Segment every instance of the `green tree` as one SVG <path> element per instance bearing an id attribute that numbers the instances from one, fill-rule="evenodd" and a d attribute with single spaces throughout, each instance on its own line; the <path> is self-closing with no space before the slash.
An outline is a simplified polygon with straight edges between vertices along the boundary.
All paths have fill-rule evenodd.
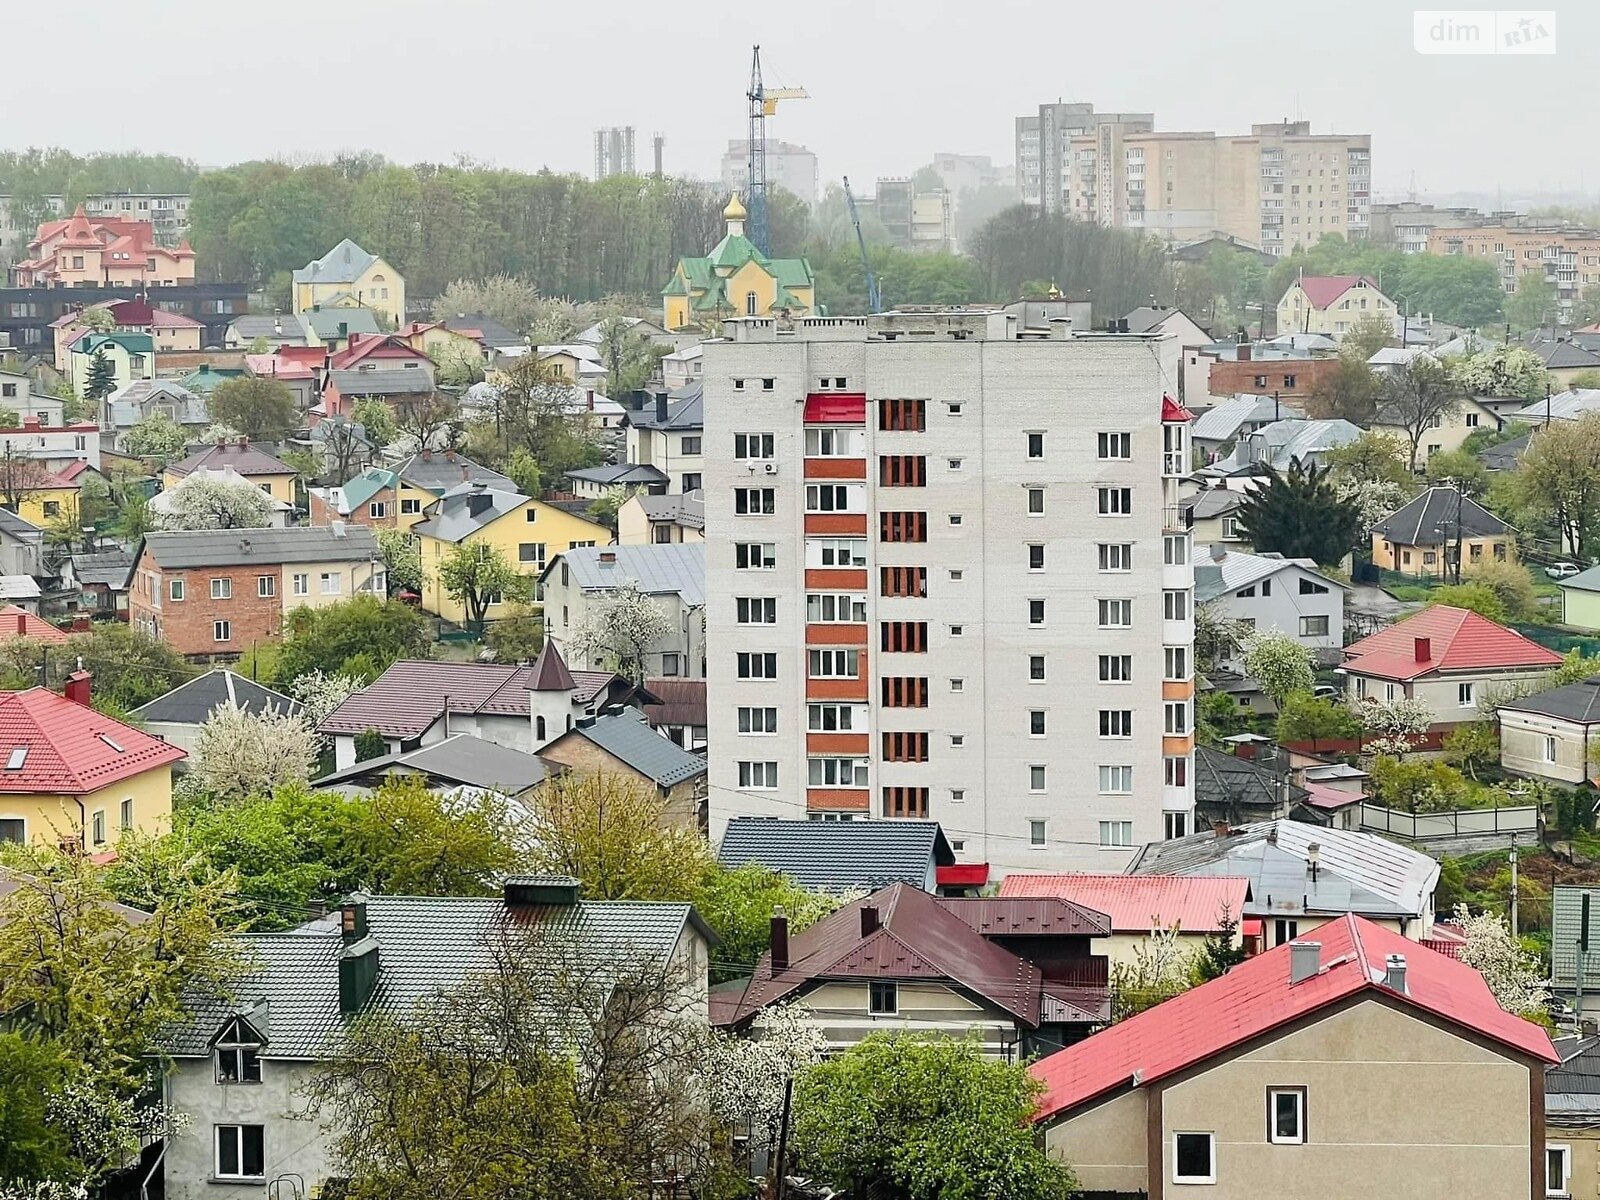
<path id="1" fill-rule="evenodd" d="M 1288 696 L 1280 706 L 1276 730 L 1277 741 L 1284 744 L 1291 743 L 1358 739 L 1362 731 L 1360 722 L 1345 705 L 1333 699 L 1317 698 L 1305 693 Z"/>
<path id="2" fill-rule="evenodd" d="M 91 401 L 99 401 L 116 390 L 117 385 L 114 365 L 104 352 L 103 348 L 95 350 L 90 359 L 89 370 L 84 389 L 85 398 Z"/>
<path id="3" fill-rule="evenodd" d="M 591 502 L 587 511 L 589 516 L 613 530 L 617 528 L 619 510 L 628 500 L 644 491 L 641 486 L 624 485 L 610 488 L 600 497 Z"/>
<path id="4" fill-rule="evenodd" d="M 1481 720 L 1458 726 L 1444 737 L 1443 748 L 1445 760 L 1453 766 L 1463 770 L 1476 782 L 1480 772 L 1494 769 L 1500 762 L 1500 743 L 1498 726 L 1494 720 Z"/>
<path id="5" fill-rule="evenodd" d="M 1555 320 L 1557 309 L 1557 297 L 1554 285 L 1547 281 L 1543 269 L 1521 273 L 1518 279 L 1515 292 L 1505 306 L 1506 316 L 1515 329 L 1525 332 L 1543 328 Z"/>
<path id="6" fill-rule="evenodd" d="M 1455 383 L 1465 393 L 1481 396 L 1519 396 L 1531 402 L 1542 399 L 1550 377 L 1541 359 L 1528 348 L 1520 346 L 1499 346 L 1454 360 L 1450 366 Z"/>
<path id="7" fill-rule="evenodd" d="M 77 1181 L 85 1170 L 73 1153 L 71 1140 L 52 1110 L 51 1098 L 62 1090 L 72 1070 L 69 1058 L 51 1042 L 19 1032 L 0 1032 L 0 1177 L 8 1181 Z"/>
<path id="8" fill-rule="evenodd" d="M 1260 631 L 1245 644 L 1244 670 L 1279 706 L 1294 693 L 1310 693 L 1315 682 L 1311 653 L 1293 636 L 1278 630 Z"/>
<path id="9" fill-rule="evenodd" d="M 1426 460 L 1425 479 L 1430 485 L 1453 486 L 1471 499 L 1481 500 L 1487 495 L 1491 480 L 1489 471 L 1477 458 L 1461 449 L 1434 454 Z"/>
<path id="10" fill-rule="evenodd" d="M 387 588 L 391 594 L 398 591 L 409 591 L 420 595 L 425 582 L 419 544 L 408 532 L 396 529 L 379 528 L 375 531 L 385 566 Z"/>
<path id="11" fill-rule="evenodd" d="M 1302 465 L 1297 459 L 1285 473 L 1269 467 L 1263 484 L 1247 494 L 1236 515 L 1242 536 L 1254 546 L 1257 553 L 1270 552 L 1289 558 L 1309 558 L 1323 565 L 1336 564 L 1358 544 L 1362 518 L 1356 506 L 1340 496 L 1324 468 Z"/>
<path id="12" fill-rule="evenodd" d="M 352 411 L 353 422 L 363 429 L 367 439 L 374 447 L 381 449 L 393 443 L 400 435 L 390 407 L 383 400 L 375 397 L 368 397 L 355 405 Z"/>
<path id="13" fill-rule="evenodd" d="M 389 753 L 387 740 L 375 729 L 368 729 L 357 735 L 354 741 L 356 761 L 360 762 L 382 757 Z"/>
<path id="14" fill-rule="evenodd" d="M 536 496 L 541 494 L 541 472 L 538 464 L 527 451 L 519 447 L 512 450 L 501 463 L 501 472 L 515 484 L 518 491 L 525 495 Z"/>
<path id="15" fill-rule="evenodd" d="M 660 358 L 667 351 L 634 331 L 628 322 L 620 317 L 612 317 L 601 323 L 600 341 L 597 347 L 607 371 L 606 383 L 608 391 L 614 396 L 621 396 L 644 386 L 655 372 Z"/>
<path id="16" fill-rule="evenodd" d="M 1380 313 L 1370 312 L 1361 316 L 1340 339 L 1341 360 L 1347 351 L 1365 364 L 1378 350 L 1393 346 L 1398 340 L 1390 320 Z"/>
<path id="17" fill-rule="evenodd" d="M 156 412 L 142 418 L 131 427 L 127 435 L 125 444 L 128 452 L 136 456 L 156 459 L 158 467 L 164 467 L 167 461 L 182 456 L 187 446 L 187 438 L 183 429 L 164 413 Z"/>
<path id="18" fill-rule="evenodd" d="M 1022 1065 L 988 1059 L 975 1041 L 918 1038 L 903 1034 L 873 1034 L 848 1050 L 806 1070 L 795 1082 L 792 1148 L 797 1169 L 849 1193 L 925 1197 L 1004 1197 L 1008 1200 L 1054 1200 L 1075 1191 L 1076 1183 L 1068 1167 L 1049 1155 L 1030 1124 L 1043 1086 Z"/>
<path id="19" fill-rule="evenodd" d="M 1465 582 L 1490 588 L 1498 597 L 1509 621 L 1537 620 L 1541 611 L 1528 567 L 1520 563 L 1489 560 L 1477 563 L 1468 563 Z"/>
<path id="20" fill-rule="evenodd" d="M 372 596 L 358 596 L 340 603 L 317 608 L 302 607 L 289 615 L 273 682 L 283 687 L 312 670 L 356 676 L 365 686 L 400 658 L 430 658 L 432 646 L 425 617 L 409 605 Z"/>
<path id="21" fill-rule="evenodd" d="M 1328 451 L 1323 459 L 1331 473 L 1358 483 L 1385 483 L 1409 489 L 1414 487 L 1414 477 L 1408 466 L 1406 444 L 1399 436 L 1382 431 L 1366 431 L 1353 441 Z"/>
<path id="22" fill-rule="evenodd" d="M 510 598 L 526 591 L 526 581 L 498 548 L 482 543 L 475 545 L 464 542 L 455 546 L 437 566 L 436 575 L 440 587 L 449 597 L 466 608 L 468 629 L 480 635 L 484 632 L 487 608 L 501 597 Z"/>
<path id="23" fill-rule="evenodd" d="M 274 378 L 245 376 L 226 380 L 217 386 L 209 398 L 208 409 L 213 420 L 227 424 L 251 441 L 280 439 L 299 425 L 300 420 L 293 393 L 284 383 Z"/>
<path id="24" fill-rule="evenodd" d="M 519 819 L 504 796 L 488 790 L 470 799 L 453 800 L 430 791 L 422 777 L 390 777 L 362 802 L 349 807 L 342 837 L 344 854 L 361 877 L 364 889 L 381 895 L 476 896 L 496 894 L 505 875 L 515 873 L 525 858 L 519 846 Z"/>
<path id="25" fill-rule="evenodd" d="M 1514 492 L 1521 506 L 1537 519 L 1549 522 L 1558 536 L 1561 547 L 1581 562 L 1590 561 L 1600 516 L 1600 414 L 1589 413 L 1576 420 L 1552 422 L 1534 433 L 1514 475 Z"/>
<path id="26" fill-rule="evenodd" d="M 539 654 L 545 643 L 543 609 L 522 601 L 510 604 L 510 612 L 490 625 L 485 636 L 485 645 L 494 652 L 496 661 L 504 663 L 531 662 Z"/>
<path id="27" fill-rule="evenodd" d="M 710 864 L 693 898 L 694 907 L 721 939 L 714 956 L 725 966 L 712 965 L 714 983 L 748 973 L 769 945 L 772 915 L 780 907 L 786 916 L 791 937 L 839 908 L 842 897 L 804 889 L 785 876 L 756 863 L 749 863 L 732 869 Z"/>
<path id="28" fill-rule="evenodd" d="M 1430 356 L 1419 355 L 1383 375 L 1379 392 L 1381 417 L 1384 424 L 1399 428 L 1407 439 L 1408 451 L 1407 468 L 1415 472 L 1421 439 L 1434 422 L 1450 416 L 1460 407 L 1460 394 L 1451 376 L 1450 369 Z"/>
<path id="29" fill-rule="evenodd" d="M 1239 919 L 1224 909 L 1217 929 L 1208 935 L 1195 959 L 1193 969 L 1197 984 L 1220 977 L 1250 957 L 1249 952 L 1239 935 Z"/>
<path id="30" fill-rule="evenodd" d="M 97 693 L 114 698 L 126 711 L 140 706 L 199 675 L 198 669 L 164 642 L 151 638 L 127 624 L 109 622 L 96 624 L 86 633 L 71 635 L 63 659 L 69 662 L 81 658 L 94 675 L 94 687 Z"/>
<path id="31" fill-rule="evenodd" d="M 1469 610 L 1498 623 L 1505 623 L 1509 618 L 1502 600 L 1494 590 L 1481 583 L 1467 582 L 1437 588 L 1429 595 L 1429 606 L 1444 605 Z"/>

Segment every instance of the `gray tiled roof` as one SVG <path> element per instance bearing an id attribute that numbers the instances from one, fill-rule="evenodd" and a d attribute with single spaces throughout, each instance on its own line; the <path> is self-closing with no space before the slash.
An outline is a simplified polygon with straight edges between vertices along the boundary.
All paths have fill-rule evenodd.
<path id="1" fill-rule="evenodd" d="M 474 483 L 460 483 L 427 508 L 427 517 L 412 528 L 413 534 L 429 536 L 450 542 L 458 542 L 502 516 L 515 510 L 530 498 L 520 493 Z"/>
<path id="2" fill-rule="evenodd" d="M 140 555 L 149 554 L 163 570 L 225 565 L 342 562 L 369 560 L 379 556 L 378 544 L 372 530 L 360 524 L 347 524 L 341 537 L 332 526 L 188 531 L 153 531 L 145 535 Z"/>
<path id="3" fill-rule="evenodd" d="M 1225 442 L 1234 438 L 1245 424 L 1261 424 L 1283 418 L 1304 417 L 1304 411 L 1297 405 L 1275 402 L 1271 396 L 1262 397 L 1251 394 L 1238 394 L 1217 404 L 1197 416 L 1191 428 L 1191 437 L 1197 440 Z"/>
<path id="4" fill-rule="evenodd" d="M 136 423 L 149 411 L 157 411 L 169 405 L 176 411 L 175 422 L 181 425 L 208 425 L 210 421 L 206 400 L 172 379 L 133 380 L 106 399 L 110 407 L 112 424 L 119 429 L 128 428 Z"/>
<path id="5" fill-rule="evenodd" d="M 1195 747 L 1195 787 L 1196 805 L 1226 811 L 1236 804 L 1272 809 L 1303 801 L 1308 794 L 1305 789 L 1290 783 L 1262 765 L 1204 745 Z"/>
<path id="6" fill-rule="evenodd" d="M 366 251 L 351 239 L 345 238 L 323 256 L 294 271 L 293 280 L 297 283 L 354 283 L 376 260 L 376 256 Z"/>
<path id="7" fill-rule="evenodd" d="M 566 473 L 567 478 L 591 483 L 602 486 L 645 485 L 663 484 L 669 482 L 668 477 L 654 466 L 623 463 L 598 467 L 571 470 Z"/>
<path id="8" fill-rule="evenodd" d="M 703 492 L 696 491 L 688 494 L 663 496 L 642 494 L 636 497 L 646 517 L 652 521 L 673 522 L 692 529 L 703 529 L 705 524 Z"/>
<path id="9" fill-rule="evenodd" d="M 1600 675 L 1579 682 L 1555 688 L 1501 704 L 1501 710 L 1529 712 L 1551 716 L 1582 724 L 1600 723 Z"/>
<path id="10" fill-rule="evenodd" d="M 783 874 L 805 888 L 831 890 L 877 889 L 900 880 L 923 888 L 931 866 L 954 864 L 955 859 L 938 822 L 915 820 L 829 822 L 769 817 L 736 817 L 729 820 L 717 856 L 723 867 L 734 868 L 753 862 Z"/>
<path id="11" fill-rule="evenodd" d="M 175 1057 L 202 1057 L 233 1015 L 246 1014 L 269 1041 L 262 1057 L 300 1059 L 317 1057 L 341 1028 L 338 963 L 343 944 L 337 925 L 325 923 L 286 932 L 244 934 L 238 938 L 241 948 L 256 970 L 233 985 L 234 1001 L 219 1000 L 197 1007 L 191 1020 L 171 1033 L 167 1048 Z"/>
<path id="12" fill-rule="evenodd" d="M 651 729 L 640 710 L 629 708 L 619 713 L 597 717 L 592 723 L 576 725 L 562 737 L 580 736 L 593 743 L 661 787 L 668 787 L 705 773 L 708 767 L 705 758 L 687 751 Z"/>
<path id="13" fill-rule="evenodd" d="M 420 368 L 363 370 L 359 369 L 335 370 L 330 372 L 332 382 L 342 395 L 386 395 L 431 393 L 435 387 L 429 371 Z"/>
<path id="14" fill-rule="evenodd" d="M 1214 486 L 1180 502 L 1180 507 L 1186 508 L 1194 521 L 1224 516 L 1235 512 L 1245 499 L 1244 493 L 1231 489 Z"/>
<path id="15" fill-rule="evenodd" d="M 324 342 L 353 334 L 377 334 L 383 332 L 373 310 L 363 307 L 333 307 L 306 311 L 298 318 Z M 344 334 L 340 334 L 339 327 L 342 323 L 345 327 Z"/>
<path id="16" fill-rule="evenodd" d="M 705 555 L 703 542 L 675 543 L 572 548 L 555 557 L 546 568 L 540 580 L 548 579 L 559 563 L 566 565 L 574 585 L 583 591 L 605 591 L 633 583 L 645 594 L 656 595 L 676 594 L 691 608 L 705 605 Z"/>
<path id="17" fill-rule="evenodd" d="M 102 585 L 115 590 L 124 590 L 128 587 L 129 575 L 134 560 L 131 552 L 119 549 L 94 553 L 73 554 L 70 558 L 73 576 L 82 584 Z"/>
<path id="18" fill-rule="evenodd" d="M 201 725 L 221 705 L 232 705 L 254 716 L 270 710 L 295 715 L 301 711 L 301 705 L 289 697 L 225 669 L 215 669 L 183 684 L 133 711 L 139 721 Z"/>
<path id="19" fill-rule="evenodd" d="M 1503 521 L 1471 499 L 1448 487 L 1431 487 L 1392 513 L 1373 529 L 1396 545 L 1425 546 L 1439 545 L 1456 535 L 1459 515 L 1460 532 L 1467 536 L 1491 536 L 1505 533 L 1509 527 Z"/>
<path id="20" fill-rule="evenodd" d="M 1520 437 L 1488 447 L 1479 452 L 1477 456 L 1480 462 L 1489 470 L 1494 471 L 1515 469 L 1520 459 L 1528 448 L 1532 434 L 1525 434 Z"/>
<path id="21" fill-rule="evenodd" d="M 517 486 L 511 479 L 456 452 L 437 453 L 428 451 L 415 454 L 393 469 L 402 481 L 414 487 L 440 495 L 464 482 L 481 483 L 509 492 L 517 492 Z"/>
<path id="22" fill-rule="evenodd" d="M 476 330 L 482 338 L 484 344 L 492 349 L 498 349 L 510 346 L 522 346 L 526 344 L 525 339 L 487 314 L 479 312 L 458 314 L 445 320 L 445 327 L 453 331 Z"/>
<path id="23" fill-rule="evenodd" d="M 629 413 L 626 418 L 628 424 L 640 429 L 661 429 L 677 431 L 690 431 L 703 429 L 703 383 L 693 383 L 680 391 L 688 394 L 683 399 L 669 399 L 666 421 L 658 421 L 655 405 L 649 405 L 637 412 Z"/>
<path id="24" fill-rule="evenodd" d="M 1209 601 L 1225 593 L 1240 590 L 1293 566 L 1298 567 L 1322 580 L 1326 586 L 1346 591 L 1345 585 L 1322 574 L 1314 559 L 1287 559 L 1274 555 L 1262 555 L 1227 549 L 1219 559 L 1210 552 L 1220 546 L 1214 546 L 1197 545 L 1192 556 L 1195 578 L 1195 598 L 1197 602 Z"/>
<path id="25" fill-rule="evenodd" d="M 230 324 L 236 335 L 242 340 L 253 341 L 257 338 L 265 338 L 276 341 L 304 344 L 306 340 L 305 330 L 298 315 L 286 313 L 271 314 L 265 313 L 237 315 Z"/>
<path id="26" fill-rule="evenodd" d="M 1600 388 L 1574 388 L 1552 395 L 1509 414 L 1509 418 L 1529 422 L 1542 423 L 1550 419 L 1564 419 L 1575 420 L 1592 411 L 1600 410 Z"/>
<path id="27" fill-rule="evenodd" d="M 314 781 L 315 786 L 328 787 L 356 780 L 368 775 L 381 776 L 391 771 L 426 775 L 443 783 L 495 790 L 514 796 L 541 782 L 552 774 L 551 765 L 536 756 L 468 734 L 455 734 L 448 738 L 415 750 L 362 761 L 347 769 L 336 771 Z"/>
<path id="28" fill-rule="evenodd" d="M 26 543 L 36 543 L 42 541 L 43 530 L 9 510 L 0 507 L 0 532 L 16 540 Z"/>

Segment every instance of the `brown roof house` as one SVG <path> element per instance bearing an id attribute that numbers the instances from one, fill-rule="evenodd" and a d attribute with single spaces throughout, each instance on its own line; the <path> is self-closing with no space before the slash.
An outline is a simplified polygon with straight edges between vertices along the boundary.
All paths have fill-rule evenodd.
<path id="1" fill-rule="evenodd" d="M 744 1029 L 767 1006 L 794 1000 L 804 1003 L 816 1015 L 831 1048 L 846 1049 L 870 1034 L 884 1030 L 976 1037 L 989 1055 L 1029 1057 L 1078 1040 L 1110 1018 L 1107 960 L 1094 952 L 1094 940 L 1109 937 L 1112 927 L 1106 915 L 1056 897 L 937 898 L 902 881 L 849 904 L 792 937 L 785 916 L 773 917 L 770 948 L 750 976 L 712 990 L 712 1023 L 730 1029 Z"/>

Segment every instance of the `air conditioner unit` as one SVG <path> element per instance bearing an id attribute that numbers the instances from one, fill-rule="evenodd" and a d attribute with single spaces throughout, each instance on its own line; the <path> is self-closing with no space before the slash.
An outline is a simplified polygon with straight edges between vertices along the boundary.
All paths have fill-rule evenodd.
<path id="1" fill-rule="evenodd" d="M 764 464 L 764 473 L 769 476 L 774 476 L 778 474 L 778 465 L 774 462 L 768 462 Z"/>

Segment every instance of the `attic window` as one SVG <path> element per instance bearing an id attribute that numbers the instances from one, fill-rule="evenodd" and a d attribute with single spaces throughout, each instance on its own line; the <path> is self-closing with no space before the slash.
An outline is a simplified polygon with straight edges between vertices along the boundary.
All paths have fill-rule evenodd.
<path id="1" fill-rule="evenodd" d="M 113 750 L 119 753 L 126 753 L 125 748 L 106 733 L 98 733 L 98 738 Z"/>
<path id="2" fill-rule="evenodd" d="M 18 746 L 11 749 L 5 769 L 9 771 L 22 770 L 28 754 L 28 746 Z"/>

